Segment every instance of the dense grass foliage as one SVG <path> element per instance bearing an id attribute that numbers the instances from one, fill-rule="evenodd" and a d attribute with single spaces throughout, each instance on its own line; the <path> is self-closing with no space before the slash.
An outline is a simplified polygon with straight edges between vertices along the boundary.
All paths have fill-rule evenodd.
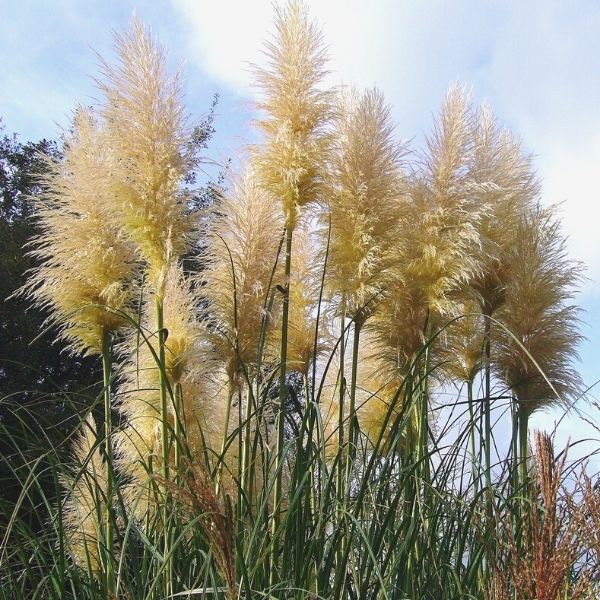
<path id="1" fill-rule="evenodd" d="M 215 204 L 202 210 L 189 191 L 200 147 L 185 117 L 179 76 L 168 73 L 163 49 L 139 23 L 115 38 L 116 62 L 102 65 L 99 106 L 78 109 L 60 157 L 48 161 L 35 211 L 38 230 L 29 247 L 39 264 L 17 294 L 48 310 L 49 320 L 73 354 L 94 356 L 103 372 L 101 391 L 44 395 L 41 406 L 21 406 L 9 397 L 2 399 L 2 474 L 11 493 L 1 496 L 0 596 L 4 598 L 110 598 L 447 599 L 470 598 L 548 600 L 597 597 L 600 500 L 581 463 L 567 466 L 566 450 L 555 456 L 550 436 L 537 434 L 532 452 L 527 423 L 533 411 L 579 398 L 582 383 L 572 365 L 580 337 L 575 295 L 582 267 L 567 257 L 555 208 L 542 206 L 539 182 L 517 139 L 498 124 L 488 106 L 475 107 L 465 89 L 452 84 L 421 152 L 397 141 L 389 107 L 379 91 L 331 90 L 322 85 L 328 62 L 319 30 L 298 1 L 276 8 L 274 37 L 266 46 L 267 66 L 255 69 L 261 141 L 250 148 L 239 172 L 229 172 Z M 65 403 L 77 418 L 59 426 L 45 426 L 44 411 Z M 188 260 L 201 252 L 195 269 Z"/>

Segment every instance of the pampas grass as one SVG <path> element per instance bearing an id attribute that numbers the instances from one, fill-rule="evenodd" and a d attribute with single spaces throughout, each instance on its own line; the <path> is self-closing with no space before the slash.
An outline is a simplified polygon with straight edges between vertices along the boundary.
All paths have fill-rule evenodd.
<path id="1" fill-rule="evenodd" d="M 581 277 L 581 265 L 566 256 L 565 239 L 560 232 L 560 226 L 551 209 L 537 208 L 523 218 L 516 232 L 516 243 L 511 257 L 512 279 L 506 290 L 506 301 L 497 318 L 505 326 L 498 331 L 499 340 L 495 361 L 499 377 L 506 382 L 520 403 L 526 406 L 529 414 L 559 400 L 566 401 L 569 395 L 576 396 L 581 386 L 579 376 L 571 365 L 576 356 L 576 347 L 581 339 L 579 332 L 579 308 L 571 302 Z"/>
<path id="2" fill-rule="evenodd" d="M 256 148 L 256 168 L 264 187 L 282 203 L 287 228 L 293 231 L 301 207 L 319 199 L 323 175 L 322 166 L 328 150 L 329 138 L 327 129 L 331 111 L 331 93 L 319 87 L 326 73 L 326 55 L 321 34 L 317 26 L 309 19 L 306 8 L 300 0 L 291 0 L 275 9 L 275 37 L 264 46 L 268 67 L 255 69 L 255 82 L 261 97 L 256 107 L 265 114 L 255 124 L 264 135 L 264 142 Z"/>
<path id="3" fill-rule="evenodd" d="M 37 207 L 36 216 L 42 233 L 31 241 L 32 253 L 42 264 L 33 272 L 22 292 L 28 296 L 39 306 L 49 311 L 48 323 L 58 327 L 62 337 L 73 351 L 101 355 L 104 336 L 128 324 L 123 311 L 127 311 L 132 297 L 131 281 L 134 275 L 133 247 L 111 223 L 111 191 L 107 182 L 111 169 L 110 159 L 102 140 L 103 131 L 89 109 L 79 108 L 75 116 L 72 133 L 66 136 L 63 160 L 48 163 L 48 172 L 42 183 L 46 191 Z"/>
<path id="4" fill-rule="evenodd" d="M 567 258 L 554 207 L 540 208 L 540 184 L 517 139 L 498 124 L 487 104 L 475 110 L 466 89 L 454 84 L 449 89 L 423 151 L 410 154 L 396 136 L 390 109 L 377 89 L 335 95 L 323 87 L 326 61 L 322 37 L 301 2 L 291 1 L 276 9 L 274 37 L 266 47 L 267 66 L 256 71 L 261 139 L 245 152 L 239 168 L 228 172 L 214 205 L 203 215 L 190 209 L 184 187 L 194 163 L 178 75 L 168 74 L 163 49 L 139 23 L 115 38 L 116 64 L 103 63 L 100 107 L 79 111 L 61 162 L 51 164 L 39 216 L 42 234 L 31 243 L 42 264 L 24 291 L 45 308 L 73 351 L 100 354 L 104 363 L 103 430 L 95 423 L 93 398 L 66 443 L 44 448 L 43 457 L 31 460 L 31 449 L 43 443 L 18 406 L 0 425 L 0 435 L 9 451 L 0 464 L 22 487 L 0 532 L 0 596 L 10 598 L 160 598 L 180 596 L 309 599 L 471 598 L 563 593 L 570 600 L 595 588 L 596 553 L 589 568 L 579 565 L 585 543 L 597 550 L 591 483 L 568 501 L 572 524 L 557 502 L 565 459 L 553 458 L 548 438 L 538 439 L 537 465 L 527 459 L 529 413 L 576 398 L 581 384 L 573 366 L 581 333 L 573 296 L 581 280 L 581 266 Z M 492 383 L 511 390 L 520 425 L 506 448 L 491 420 L 500 398 L 492 396 Z M 202 237 L 201 269 L 184 271 L 181 257 Z M 21 516 L 28 505 L 48 530 L 41 536 Z M 112 409 L 118 408 L 119 420 L 113 432 Z"/>
<path id="5" fill-rule="evenodd" d="M 105 534 L 99 530 L 106 510 L 108 484 L 95 424 L 90 416 L 83 422 L 73 447 L 74 464 L 72 473 L 64 476 L 64 486 L 68 491 L 63 510 L 63 517 L 68 548 L 76 564 L 82 568 L 97 573 L 103 568 L 107 568 L 107 561 L 112 561 L 113 557 L 106 554 L 107 548 L 103 545 L 106 539 Z"/>
<path id="6" fill-rule="evenodd" d="M 344 303 L 346 314 L 353 319 L 363 322 L 375 308 L 383 293 L 390 287 L 391 267 L 402 255 L 402 240 L 398 234 L 405 201 L 401 168 L 401 159 L 406 150 L 393 137 L 394 129 L 391 119 L 390 107 L 386 106 L 382 93 L 374 89 L 362 94 L 347 92 L 337 113 L 334 141 L 332 147 L 325 200 L 328 211 L 325 220 L 331 223 L 331 230 L 325 225 L 324 234 L 330 236 L 328 285 L 331 293 Z"/>
<path id="7" fill-rule="evenodd" d="M 506 301 L 496 315 L 502 326 L 497 328 L 498 341 L 494 353 L 494 365 L 500 379 L 505 382 L 513 395 L 519 422 L 521 473 L 522 482 L 527 480 L 528 432 L 528 419 L 533 412 L 555 404 L 578 398 L 582 386 L 580 377 L 573 367 L 577 345 L 582 338 L 579 332 L 579 308 L 572 303 L 573 295 L 581 279 L 581 265 L 567 257 L 564 240 L 552 210 L 538 206 L 523 217 L 516 231 L 516 239 L 511 258 L 512 278 L 506 289 Z"/>
<path id="8" fill-rule="evenodd" d="M 540 192 L 540 183 L 533 170 L 530 157 L 523 154 L 519 142 L 511 133 L 500 126 L 486 102 L 476 112 L 473 133 L 473 147 L 468 168 L 473 181 L 471 193 L 482 212 L 479 224 L 480 250 L 479 257 L 481 268 L 470 281 L 470 286 L 478 295 L 482 311 L 487 315 L 491 315 L 504 303 L 505 289 L 510 279 L 511 253 L 514 248 L 517 228 L 522 217 L 534 207 Z"/>
<path id="9" fill-rule="evenodd" d="M 280 268 L 277 267 L 280 237 L 283 230 L 283 217 L 274 197 L 262 189 L 254 171 L 249 167 L 245 173 L 232 177 L 228 182 L 228 190 L 214 209 L 212 218 L 208 219 L 209 227 L 205 234 L 207 263 L 201 275 L 201 292 L 208 303 L 207 312 L 212 322 L 212 340 L 223 363 L 234 388 L 240 387 L 244 380 L 244 368 L 250 369 L 257 364 L 263 319 L 276 320 L 275 305 L 270 305 L 269 298 L 275 287 L 281 283 Z M 270 334 L 265 338 L 265 354 L 272 357 L 275 352 Z"/>
<path id="10" fill-rule="evenodd" d="M 185 200 L 179 188 L 191 164 L 187 142 L 190 133 L 185 122 L 179 76 L 168 74 L 164 51 L 135 18 L 130 31 L 123 35 L 115 35 L 115 44 L 118 60 L 115 66 L 104 62 L 102 77 L 97 83 L 106 100 L 99 111 L 106 124 L 105 141 L 112 153 L 111 196 L 113 201 L 111 215 L 114 224 L 135 243 L 139 257 L 147 264 L 149 280 L 160 293 L 169 264 L 189 248 L 193 238 L 193 222 L 189 217 Z"/>

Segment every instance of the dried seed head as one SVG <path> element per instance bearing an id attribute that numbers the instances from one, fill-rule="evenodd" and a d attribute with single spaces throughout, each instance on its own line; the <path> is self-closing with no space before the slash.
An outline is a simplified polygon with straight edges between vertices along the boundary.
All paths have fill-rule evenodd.
<path id="1" fill-rule="evenodd" d="M 322 180 L 322 165 L 327 154 L 328 138 L 326 131 L 330 113 L 330 102 L 329 93 L 318 88 L 324 76 L 326 59 L 321 34 L 315 24 L 310 21 L 305 6 L 298 0 L 291 0 L 282 7 L 277 7 L 275 19 L 276 34 L 272 42 L 266 44 L 265 51 L 268 62 L 267 68 L 255 68 L 256 84 L 261 94 L 261 99 L 256 106 L 265 113 L 265 117 L 257 121 L 257 126 L 264 134 L 264 143 L 255 149 L 255 163 L 262 185 L 276 198 L 281 200 L 287 226 L 294 229 L 300 207 L 318 199 Z"/>
<path id="2" fill-rule="evenodd" d="M 357 364 L 358 368 L 355 397 L 357 416 L 361 431 L 365 434 L 367 442 L 373 447 L 381 439 L 380 451 L 386 449 L 393 433 L 393 426 L 396 418 L 402 409 L 404 396 L 401 386 L 402 382 L 382 359 L 378 350 L 377 339 L 367 326 L 361 333 L 359 352 Z M 338 439 L 340 396 L 338 370 L 331 368 L 327 372 L 320 402 L 320 408 L 323 421 L 328 456 L 334 455 L 338 448 Z M 344 364 L 345 373 L 349 374 L 352 370 L 352 357 L 347 355 Z M 343 427 L 348 427 L 349 416 L 346 410 Z M 389 412 L 390 418 L 385 422 Z"/>
<path id="3" fill-rule="evenodd" d="M 169 264 L 185 251 L 192 239 L 193 225 L 184 198 L 180 192 L 180 185 L 191 164 L 186 143 L 188 134 L 184 116 L 179 77 L 168 75 L 164 51 L 135 18 L 131 30 L 123 35 L 115 35 L 115 46 L 119 62 L 113 66 L 103 62 L 103 77 L 98 84 L 106 99 L 100 111 L 106 125 L 105 139 L 111 154 L 112 219 L 135 243 L 139 255 L 147 264 L 150 282 L 160 292 Z"/>
<path id="4" fill-rule="evenodd" d="M 332 293 L 343 297 L 347 313 L 354 318 L 360 314 L 363 319 L 373 311 L 383 292 L 389 285 L 392 272 L 391 266 L 402 256 L 402 242 L 397 233 L 404 206 L 403 185 L 400 161 L 406 150 L 393 139 L 393 126 L 389 107 L 385 105 L 383 96 L 378 90 L 369 90 L 363 94 L 347 93 L 337 114 L 335 135 L 330 161 L 330 172 L 327 179 L 326 203 L 329 210 L 324 235 L 330 235 L 328 286 Z"/>
<path id="5" fill-rule="evenodd" d="M 102 133 L 89 109 L 80 108 L 75 115 L 72 133 L 66 136 L 63 160 L 48 161 L 48 173 L 42 181 L 45 191 L 35 211 L 41 232 L 30 243 L 35 249 L 30 253 L 42 262 L 21 292 L 30 297 L 40 306 L 50 311 L 49 322 L 59 327 L 61 336 L 74 352 L 101 353 L 103 335 L 126 325 L 123 311 L 127 310 L 131 295 L 131 282 L 133 278 L 134 256 L 131 245 L 110 222 L 111 192 L 107 183 L 110 172 L 109 158 L 101 140 Z"/>

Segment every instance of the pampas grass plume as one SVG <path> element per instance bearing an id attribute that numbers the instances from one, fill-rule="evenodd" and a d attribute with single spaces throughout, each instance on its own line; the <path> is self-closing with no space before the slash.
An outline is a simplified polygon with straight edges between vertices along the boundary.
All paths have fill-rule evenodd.
<path id="1" fill-rule="evenodd" d="M 457 313 L 458 308 L 453 297 L 455 292 L 470 281 L 480 268 L 476 251 L 479 246 L 478 224 L 481 217 L 479 209 L 471 202 L 469 193 L 472 183 L 467 167 L 471 157 L 473 120 L 469 97 L 459 85 L 452 85 L 448 91 L 439 116 L 434 125 L 433 132 L 427 139 L 427 150 L 422 160 L 422 169 L 414 178 L 411 190 L 412 203 L 406 232 L 407 257 L 402 267 L 405 281 L 412 280 L 423 291 L 432 319 L 438 316 L 451 316 Z"/>
<path id="2" fill-rule="evenodd" d="M 451 378 L 463 382 L 472 382 L 483 367 L 484 348 L 485 340 L 484 318 L 480 313 L 480 306 L 475 300 L 471 299 L 465 301 L 462 307 L 460 316 L 444 331 L 443 341 L 438 357 L 442 364 L 442 371 Z"/>
<path id="3" fill-rule="evenodd" d="M 224 194 L 209 222 L 210 226 L 206 234 L 207 254 L 208 259 L 205 270 L 201 274 L 202 292 L 208 304 L 207 311 L 214 323 L 213 341 L 226 367 L 230 380 L 238 385 L 243 366 L 249 367 L 256 362 L 263 320 L 269 316 L 265 311 L 268 306 L 269 283 L 276 264 L 280 234 L 283 230 L 283 221 L 280 208 L 271 195 L 262 188 L 252 168 L 248 166 L 243 173 L 230 178 L 228 192 Z M 272 287 L 279 282 L 277 272 Z"/>
<path id="4" fill-rule="evenodd" d="M 372 311 L 381 292 L 386 289 L 391 272 L 390 268 L 402 252 L 398 228 L 404 204 L 400 161 L 405 149 L 393 139 L 394 126 L 391 121 L 390 107 L 386 106 L 382 93 L 374 89 L 362 93 L 348 92 L 341 101 L 341 106 L 337 113 L 335 141 L 333 147 L 326 199 L 331 225 L 330 237 L 328 286 L 336 293 L 344 298 L 348 315 L 355 317 L 368 306 L 368 310 Z"/>
<path id="5" fill-rule="evenodd" d="M 264 135 L 264 143 L 255 149 L 256 168 L 264 187 L 282 202 L 287 226 L 294 230 L 300 207 L 319 198 L 322 181 L 322 165 L 327 155 L 328 141 L 327 129 L 330 113 L 330 93 L 318 87 L 326 73 L 325 69 L 326 59 L 321 34 L 316 25 L 309 20 L 306 9 L 300 0 L 290 0 L 284 6 L 275 8 L 275 23 L 276 31 L 273 41 L 266 44 L 265 53 L 268 63 L 267 68 L 255 68 L 256 85 L 262 97 L 256 106 L 266 115 L 256 123 Z"/>
<path id="6" fill-rule="evenodd" d="M 134 257 L 132 247 L 112 224 L 109 217 L 110 191 L 106 184 L 110 171 L 109 159 L 101 140 L 102 132 L 89 109 L 79 108 L 76 114 L 72 132 L 66 137 L 63 160 L 48 163 L 48 172 L 43 181 L 45 192 L 40 201 L 36 214 L 41 233 L 29 243 L 36 249 L 30 253 L 42 262 L 21 292 L 29 296 L 40 306 L 50 311 L 49 322 L 58 326 L 62 337 L 73 351 L 95 354 L 101 353 L 103 336 L 123 326 L 126 322 L 122 312 L 127 309 L 130 300 Z"/>
<path id="7" fill-rule="evenodd" d="M 106 99 L 100 111 L 106 123 L 106 142 L 111 151 L 113 160 L 111 178 L 113 205 L 112 219 L 135 243 L 139 257 L 147 263 L 150 281 L 158 291 L 163 284 L 168 266 L 189 247 L 193 236 L 193 225 L 179 186 L 191 164 L 186 143 L 187 133 L 178 74 L 169 76 L 163 50 L 135 18 L 131 30 L 123 35 L 115 35 L 115 46 L 119 62 L 113 66 L 103 62 L 103 76 L 98 84 Z"/>
<path id="8" fill-rule="evenodd" d="M 500 127 L 489 106 L 485 102 L 475 116 L 476 122 L 473 132 L 473 148 L 469 169 L 473 184 L 471 190 L 472 201 L 482 213 L 479 223 L 480 248 L 479 257 L 481 268 L 470 281 L 470 287 L 477 292 L 482 311 L 489 316 L 504 303 L 505 288 L 510 278 L 510 259 L 520 221 L 525 214 L 533 208 L 540 191 L 540 184 L 532 168 L 530 157 L 523 154 L 518 140 L 506 130 Z"/>
<path id="9" fill-rule="evenodd" d="M 577 357 L 577 346 L 583 337 L 579 332 L 579 309 L 571 303 L 582 277 L 582 266 L 566 256 L 565 240 L 555 217 L 555 207 L 546 208 L 538 207 L 521 221 L 515 237 L 515 244 L 511 258 L 512 277 L 506 291 L 506 302 L 496 316 L 506 329 L 497 327 L 498 344 L 494 352 L 497 376 L 512 389 L 518 400 L 526 406 L 529 413 L 577 394 L 581 387 L 580 379 L 573 367 L 573 362 Z"/>

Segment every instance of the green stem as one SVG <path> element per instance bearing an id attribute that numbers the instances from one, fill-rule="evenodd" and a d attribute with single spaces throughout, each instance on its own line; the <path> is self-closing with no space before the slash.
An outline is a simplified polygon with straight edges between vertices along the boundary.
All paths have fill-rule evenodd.
<path id="1" fill-rule="evenodd" d="M 519 510 L 520 514 L 516 534 L 517 545 L 521 548 L 523 541 L 523 537 L 528 530 L 526 524 L 529 518 L 530 504 L 530 495 L 528 465 L 528 429 L 529 411 L 527 407 L 524 403 L 517 401 L 517 412 L 519 443 L 519 484 L 521 499 Z"/>
<path id="2" fill-rule="evenodd" d="M 275 537 L 279 522 L 279 516 L 282 492 L 284 431 L 285 417 L 285 404 L 287 396 L 286 381 L 287 351 L 289 311 L 289 284 L 291 269 L 291 263 L 293 230 L 288 223 L 286 230 L 286 242 L 283 299 L 281 344 L 280 357 L 279 398 L 279 409 L 277 417 L 277 440 L 275 460 L 276 477 L 274 495 L 273 514 L 271 523 L 272 545 L 270 583 L 274 584 L 275 572 L 275 563 L 278 553 L 278 545 Z"/>
<path id="3" fill-rule="evenodd" d="M 362 324 L 360 320 L 355 320 L 353 346 L 351 383 L 349 407 L 349 416 L 348 437 L 346 474 L 348 482 L 350 476 L 351 464 L 356 452 L 356 447 L 354 443 L 356 432 L 357 417 L 356 414 L 356 393 L 358 365 L 359 343 Z"/>
<path id="4" fill-rule="evenodd" d="M 305 396 L 305 410 L 310 411 L 308 415 L 307 447 L 306 456 L 309 467 L 309 494 L 310 522 L 313 523 L 317 513 L 316 481 L 315 472 L 315 462 L 313 458 L 314 453 L 313 450 L 314 420 L 313 411 L 316 410 L 316 403 L 314 406 L 311 400 L 311 392 L 309 388 L 309 381 L 307 372 L 303 372 L 303 384 Z M 311 569 L 312 576 L 312 591 L 315 596 L 318 596 L 318 565 L 315 560 L 314 568 Z"/>
<path id="5" fill-rule="evenodd" d="M 470 436 L 470 446 L 472 465 L 473 494 L 476 498 L 478 491 L 479 478 L 478 475 L 479 470 L 477 464 L 477 456 L 475 434 L 476 425 L 475 424 L 475 412 L 473 404 L 473 380 L 471 379 L 467 381 L 467 394 L 469 415 L 470 431 L 469 438 Z"/>
<path id="6" fill-rule="evenodd" d="M 344 428 L 344 417 L 345 413 L 344 409 L 345 399 L 345 317 L 346 307 L 345 298 L 342 298 L 341 306 L 340 345 L 339 387 L 338 424 L 338 459 L 336 462 L 337 467 L 336 488 L 336 492 L 338 507 L 337 515 L 339 520 L 337 526 L 346 530 L 346 524 L 344 520 L 344 514 L 342 509 L 344 501 L 344 478 L 345 472 L 343 456 L 345 443 Z M 346 537 L 342 536 L 337 554 L 338 569 L 342 569 L 345 552 Z"/>
<path id="7" fill-rule="evenodd" d="M 106 479 L 106 525 L 105 529 L 106 559 L 105 567 L 108 595 L 112 597 L 115 593 L 115 584 L 113 559 L 114 545 L 114 535 L 113 526 L 114 522 L 113 505 L 112 436 L 111 391 L 111 370 L 112 366 L 111 345 L 111 333 L 104 331 L 102 341 L 102 355 L 104 394 L 104 428 Z"/>
<path id="8" fill-rule="evenodd" d="M 423 468 L 423 477 L 427 487 L 424 493 L 429 490 L 431 479 L 429 464 L 428 439 L 429 425 L 428 420 L 429 398 L 429 372 L 431 360 L 431 342 L 432 328 L 429 319 L 425 330 L 426 345 L 424 356 L 424 364 L 421 377 L 419 405 L 420 412 L 419 417 L 419 439 L 418 443 L 419 451 L 419 462 L 422 462 Z"/>
<path id="9" fill-rule="evenodd" d="M 339 394 L 338 417 L 338 451 L 342 450 L 345 444 L 344 429 L 344 419 L 345 387 L 345 302 L 342 301 L 341 329 L 340 348 L 339 382 Z M 342 490 L 341 479 L 338 486 L 338 490 Z"/>
<path id="10" fill-rule="evenodd" d="M 519 402 L 518 407 L 519 435 L 519 448 L 520 470 L 520 481 L 523 491 L 523 495 L 526 500 L 528 499 L 528 486 L 529 482 L 528 467 L 528 429 L 529 411 L 525 403 Z"/>
<path id="11" fill-rule="evenodd" d="M 243 425 L 244 437 L 244 441 L 242 453 L 241 476 L 243 494 L 242 496 L 249 499 L 251 495 L 249 487 L 250 481 L 249 482 L 250 469 L 249 464 L 250 460 L 251 440 L 251 424 L 253 404 L 250 390 L 248 390 L 246 401 L 246 411 Z"/>
<path id="12" fill-rule="evenodd" d="M 520 456 L 519 447 L 519 416 L 516 399 L 513 395 L 511 405 L 512 429 L 511 441 L 512 451 L 512 479 L 513 493 L 516 494 L 519 486 L 519 454 Z"/>
<path id="13" fill-rule="evenodd" d="M 235 391 L 235 387 L 233 381 L 230 379 L 228 386 L 228 397 L 226 405 L 221 446 L 215 477 L 215 493 L 218 498 L 221 489 L 222 471 L 225 460 L 225 454 L 227 446 L 230 416 L 231 416 L 231 408 Z"/>
<path id="14" fill-rule="evenodd" d="M 168 485 L 169 477 L 169 433 L 167 391 L 166 359 L 163 300 L 161 295 L 157 294 L 156 303 L 156 316 L 158 341 L 159 375 L 160 409 L 162 458 L 161 475 L 165 483 L 162 500 L 163 504 L 162 511 L 163 516 L 164 540 L 163 555 L 165 559 L 165 593 L 167 597 L 172 593 L 172 564 L 168 557 L 170 553 L 170 529 L 168 525 L 169 519 Z"/>
<path id="15" fill-rule="evenodd" d="M 185 425 L 185 417 L 183 403 L 182 388 L 181 383 L 175 383 L 175 412 L 174 427 L 175 443 L 175 456 L 174 460 L 175 466 L 175 474 L 176 482 L 179 484 L 181 477 L 181 458 L 183 453 L 187 451 L 187 443 Z"/>
<path id="16" fill-rule="evenodd" d="M 484 471 L 486 488 L 485 503 L 487 525 L 490 530 L 494 527 L 494 514 L 491 469 L 491 310 L 484 309 L 484 370 L 485 394 L 482 414 L 484 421 L 482 434 L 484 437 Z M 490 561 L 495 560 L 495 547 L 489 548 L 490 557 L 486 559 L 484 567 L 484 577 L 489 577 L 491 572 Z"/>
<path id="17" fill-rule="evenodd" d="M 485 479 L 488 492 L 487 507 L 487 513 L 490 520 L 492 516 L 492 507 L 491 500 L 492 494 L 491 471 L 491 328 L 490 315 L 486 313 L 485 322 L 485 344 L 484 351 L 485 355 L 484 359 L 485 365 L 484 369 L 485 385 L 484 412 L 484 427 L 485 471 Z"/>
<path id="18" fill-rule="evenodd" d="M 158 338 L 159 374 L 160 409 L 162 457 L 161 474 L 165 481 L 168 481 L 169 475 L 169 437 L 168 416 L 167 393 L 166 367 L 165 346 L 164 315 L 162 298 L 157 297 L 156 303 L 157 331 Z"/>

